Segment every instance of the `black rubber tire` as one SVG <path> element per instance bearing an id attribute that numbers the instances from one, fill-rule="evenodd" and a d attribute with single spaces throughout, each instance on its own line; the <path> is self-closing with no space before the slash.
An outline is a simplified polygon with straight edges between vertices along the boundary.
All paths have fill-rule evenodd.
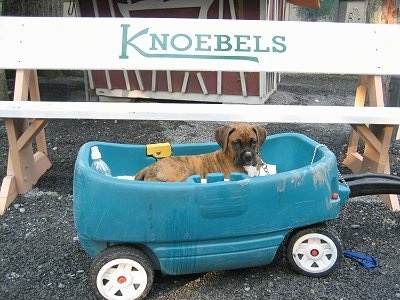
<path id="1" fill-rule="evenodd" d="M 154 273 L 151 262 L 147 255 L 138 249 L 128 246 L 117 245 L 117 246 L 108 247 L 95 258 L 92 263 L 89 272 L 89 285 L 95 296 L 99 299 L 115 300 L 124 298 L 122 293 L 131 294 L 129 297 L 123 299 L 137 300 L 144 299 L 151 289 L 153 284 L 154 277 Z M 113 292 L 108 291 L 106 285 L 113 286 Z M 120 271 L 117 266 L 124 267 Z M 122 284 L 119 280 L 125 281 Z"/>
<path id="2" fill-rule="evenodd" d="M 343 247 L 340 239 L 334 231 L 324 228 L 308 228 L 299 231 L 289 238 L 286 249 L 286 258 L 291 267 L 300 274 L 312 277 L 324 277 L 330 274 L 339 266 L 343 256 Z"/>

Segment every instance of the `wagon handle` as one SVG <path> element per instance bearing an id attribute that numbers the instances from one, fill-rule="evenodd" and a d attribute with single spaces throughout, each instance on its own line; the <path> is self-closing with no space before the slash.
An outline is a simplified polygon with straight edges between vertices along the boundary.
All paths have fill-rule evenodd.
<path id="1" fill-rule="evenodd" d="M 384 174 L 373 173 L 367 172 L 369 173 L 353 174 L 349 174 L 343 175 L 343 181 L 347 184 L 350 189 L 350 193 L 349 197 L 353 197 L 366 195 L 385 194 L 400 194 L 400 177 L 392 175 Z"/>

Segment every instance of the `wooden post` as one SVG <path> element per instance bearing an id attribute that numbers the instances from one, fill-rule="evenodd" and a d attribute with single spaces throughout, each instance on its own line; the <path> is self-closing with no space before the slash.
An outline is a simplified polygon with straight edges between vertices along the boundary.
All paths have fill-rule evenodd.
<path id="1" fill-rule="evenodd" d="M 352 124 L 352 128 L 350 136 L 346 158 L 343 163 L 355 173 L 366 172 L 373 172 L 390 174 L 389 151 L 394 125 L 388 125 Z M 363 75 L 359 77 L 354 106 L 367 106 L 367 99 L 369 106 L 373 106 L 380 107 L 384 106 L 382 80 L 381 76 Z M 391 209 L 396 211 L 400 210 L 399 201 L 397 195 L 381 195 L 380 197 Z M 360 144 L 360 140 L 363 140 L 365 144 L 363 154 L 358 151 Z"/>
<path id="2" fill-rule="evenodd" d="M 353 125 L 353 130 L 351 131 L 349 144 L 346 158 L 344 164 L 350 168 L 354 172 L 365 172 L 367 171 L 390 174 L 390 166 L 388 153 L 394 128 L 393 126 L 379 125 L 370 126 L 366 125 Z M 383 88 L 382 80 L 372 76 L 360 76 L 359 84 L 356 93 L 355 106 L 364 106 L 368 98 L 370 106 L 384 106 L 384 94 L 386 94 Z M 377 11 L 367 10 L 367 22 L 372 23 L 394 24 L 398 23 L 398 1 L 394 0 L 382 0 L 380 6 Z M 397 195 L 381 195 L 380 197 L 391 209 L 396 211 L 400 210 L 399 200 Z M 365 142 L 364 155 L 357 153 L 358 142 L 361 137 Z M 389 82 L 390 78 L 385 80 Z"/>
<path id="3" fill-rule="evenodd" d="M 46 123 L 44 120 L 12 119 L 5 120 L 9 145 L 9 153 L 7 169 L 7 174 L 2 183 L 0 193 L 0 215 L 4 214 L 5 211 L 18 195 L 28 192 L 41 176 L 52 166 L 47 156 L 47 150 L 44 131 L 43 129 Z M 37 73 L 35 70 L 17 70 L 14 91 L 14 101 L 40 101 L 40 96 Z M 34 152 L 33 142 L 36 141 L 36 152 Z"/>

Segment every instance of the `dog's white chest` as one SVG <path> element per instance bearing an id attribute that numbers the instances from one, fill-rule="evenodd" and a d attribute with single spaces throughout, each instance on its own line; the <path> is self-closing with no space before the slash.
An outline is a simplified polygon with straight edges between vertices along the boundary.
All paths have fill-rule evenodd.
<path id="1" fill-rule="evenodd" d="M 260 176 L 260 170 L 256 170 L 258 169 L 254 166 L 244 166 L 245 169 L 247 173 L 247 175 L 251 177 Z"/>

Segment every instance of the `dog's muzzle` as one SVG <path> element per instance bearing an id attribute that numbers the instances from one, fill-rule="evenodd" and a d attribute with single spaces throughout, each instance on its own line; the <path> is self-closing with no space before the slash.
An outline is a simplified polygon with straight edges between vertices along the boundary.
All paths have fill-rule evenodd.
<path id="1" fill-rule="evenodd" d="M 251 166 L 256 164 L 256 162 L 255 155 L 250 151 L 242 151 L 240 155 L 238 161 L 238 165 L 245 166 Z"/>

